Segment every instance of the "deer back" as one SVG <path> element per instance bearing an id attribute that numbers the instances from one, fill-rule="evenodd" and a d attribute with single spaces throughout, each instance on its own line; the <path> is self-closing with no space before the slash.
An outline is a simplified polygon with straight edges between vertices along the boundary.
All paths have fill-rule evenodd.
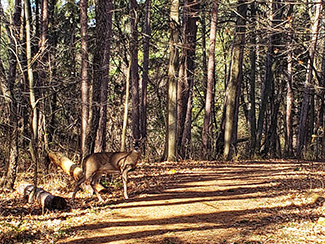
<path id="1" fill-rule="evenodd" d="M 89 155 L 84 159 L 83 163 L 83 167 L 84 171 L 88 177 L 89 176 L 91 175 L 95 172 L 103 172 L 101 173 L 108 172 L 114 172 L 119 171 L 119 169 L 118 165 L 114 164 L 112 161 L 112 157 L 113 153 L 111 152 L 104 152 L 102 153 L 96 153 Z"/>

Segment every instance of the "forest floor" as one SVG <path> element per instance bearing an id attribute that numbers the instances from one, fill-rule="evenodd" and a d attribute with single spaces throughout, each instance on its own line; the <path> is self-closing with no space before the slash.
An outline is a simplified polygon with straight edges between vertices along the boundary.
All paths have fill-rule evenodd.
<path id="1" fill-rule="evenodd" d="M 122 196 L 122 187 L 119 181 L 110 187 L 111 193 L 102 194 L 105 201 L 101 203 L 88 192 L 78 192 L 75 204 L 71 203 L 71 191 L 73 184 L 65 183 L 67 179 L 63 177 L 54 184 L 46 181 L 55 178 L 44 178 L 44 188 L 54 194 L 66 197 L 71 208 L 62 212 L 49 212 L 43 215 L 38 205 L 24 203 L 16 192 L 12 193 L 0 190 L 0 243 L 66 243 L 70 244 L 85 243 L 161 243 L 165 244 L 210 243 L 325 243 L 325 194 L 324 190 L 325 174 L 325 164 L 321 162 L 305 162 L 278 160 L 264 161 L 210 162 L 187 161 L 176 163 L 139 164 L 139 169 L 131 173 L 128 188 L 130 199 L 125 201 Z"/>

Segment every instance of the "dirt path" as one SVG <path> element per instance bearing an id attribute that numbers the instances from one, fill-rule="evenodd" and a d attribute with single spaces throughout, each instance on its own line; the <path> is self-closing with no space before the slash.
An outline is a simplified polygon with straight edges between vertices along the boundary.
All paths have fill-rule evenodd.
<path id="1" fill-rule="evenodd" d="M 168 244 L 177 243 L 325 243 L 325 227 L 318 223 L 324 212 L 322 193 L 323 181 L 323 171 L 313 168 L 307 163 L 287 162 L 245 162 L 224 164 L 213 162 L 184 162 L 180 165 L 163 163 L 152 166 L 143 165 L 140 170 L 132 175 L 129 190 L 132 199 L 126 202 L 121 200 L 115 201 L 109 199 L 104 203 L 92 209 L 97 213 L 95 217 L 86 223 L 71 227 L 71 236 L 57 243 L 164 243 Z M 80 203 L 85 199 L 79 198 Z M 109 198 L 108 194 L 103 197 Z"/>

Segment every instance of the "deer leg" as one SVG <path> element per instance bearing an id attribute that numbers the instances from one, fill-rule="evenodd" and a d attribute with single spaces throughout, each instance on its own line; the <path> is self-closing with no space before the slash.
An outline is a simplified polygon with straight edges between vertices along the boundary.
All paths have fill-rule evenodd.
<path id="1" fill-rule="evenodd" d="M 127 188 L 127 179 L 128 171 L 131 170 L 127 168 L 123 170 L 122 174 L 122 178 L 124 190 L 124 198 L 127 199 L 128 199 Z"/>
<path id="2" fill-rule="evenodd" d="M 72 196 L 72 202 L 74 202 L 75 196 L 77 192 L 78 191 L 80 190 L 80 186 L 86 179 L 87 178 L 83 175 L 77 182 L 73 193 Z"/>
<path id="3" fill-rule="evenodd" d="M 102 174 L 100 173 L 95 173 L 92 178 L 91 185 L 92 188 L 100 202 L 103 202 L 103 200 L 98 191 L 96 188 L 96 184 L 98 183 L 100 178 Z"/>

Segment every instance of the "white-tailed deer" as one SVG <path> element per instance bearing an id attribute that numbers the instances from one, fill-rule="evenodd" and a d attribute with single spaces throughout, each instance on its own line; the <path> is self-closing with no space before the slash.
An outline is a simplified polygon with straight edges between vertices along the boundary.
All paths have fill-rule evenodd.
<path id="1" fill-rule="evenodd" d="M 122 177 L 123 184 L 124 190 L 124 195 L 125 199 L 128 199 L 127 188 L 127 182 L 128 172 L 134 170 L 138 161 L 140 157 L 144 139 L 134 139 L 134 149 L 130 152 L 104 152 L 91 154 L 84 158 L 82 165 L 83 167 L 83 173 L 80 179 L 78 180 L 72 196 L 72 201 L 74 201 L 75 196 L 78 190 L 80 190 L 80 185 L 86 181 L 89 182 L 96 195 L 100 201 L 104 201 L 100 195 L 95 186 L 98 182 L 100 178 L 103 174 L 108 173 L 112 174 L 115 173 L 121 173 Z"/>

